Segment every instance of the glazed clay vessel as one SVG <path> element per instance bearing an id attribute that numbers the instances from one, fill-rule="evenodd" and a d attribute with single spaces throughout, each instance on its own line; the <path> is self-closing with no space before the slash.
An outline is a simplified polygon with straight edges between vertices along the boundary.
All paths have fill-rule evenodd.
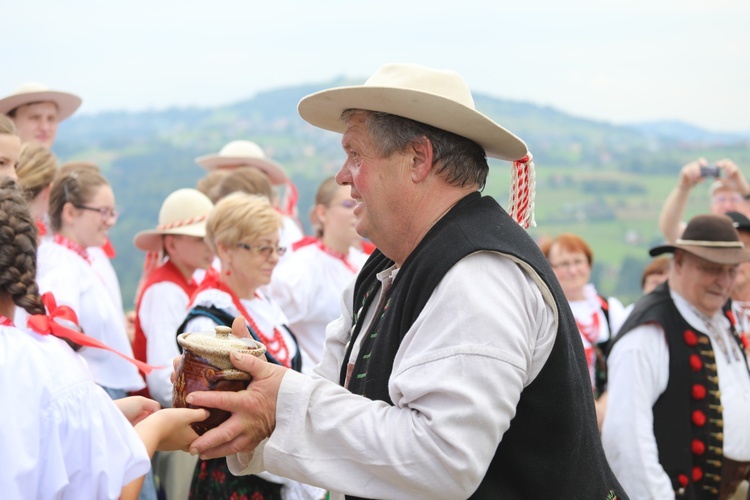
<path id="1" fill-rule="evenodd" d="M 235 368 L 230 359 L 230 353 L 236 351 L 262 358 L 266 350 L 264 345 L 250 338 L 238 338 L 231 334 L 232 329 L 225 326 L 215 326 L 216 333 L 183 333 L 177 336 L 177 340 L 184 350 L 175 378 L 173 390 L 173 407 L 198 408 L 185 402 L 185 398 L 190 392 L 211 390 L 222 391 L 240 391 L 247 387 L 251 379 L 250 375 Z M 230 417 L 230 413 L 220 409 L 206 408 L 211 413 L 206 420 L 191 424 L 196 433 L 200 435 L 222 423 Z"/>

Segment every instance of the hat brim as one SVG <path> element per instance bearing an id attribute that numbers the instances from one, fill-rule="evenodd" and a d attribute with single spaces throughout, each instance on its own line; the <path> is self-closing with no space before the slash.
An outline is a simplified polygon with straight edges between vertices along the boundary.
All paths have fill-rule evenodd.
<path id="1" fill-rule="evenodd" d="M 273 161 L 256 158 L 223 156 L 217 155 L 205 155 L 195 159 L 196 163 L 208 170 L 212 170 L 225 167 L 250 166 L 258 168 L 266 174 L 273 185 L 282 185 L 286 183 L 288 178 L 282 167 Z"/>
<path id="2" fill-rule="evenodd" d="M 655 247 L 649 250 L 649 254 L 654 257 L 667 253 L 674 253 L 675 249 L 680 249 L 705 260 L 713 263 L 725 265 L 732 265 L 750 261 L 750 251 L 745 248 L 724 248 L 706 247 L 682 245 L 677 244 L 675 245 L 663 245 Z"/>
<path id="3" fill-rule="evenodd" d="M 343 134 L 348 126 L 340 120 L 342 112 L 348 109 L 361 109 L 388 113 L 418 121 L 472 140 L 480 145 L 489 157 L 510 161 L 520 160 L 529 153 L 526 144 L 519 138 L 481 113 L 455 101 L 433 94 L 411 89 L 377 86 L 353 86 L 324 90 L 304 97 L 298 104 L 298 112 L 304 120 L 317 127 Z"/>
<path id="4" fill-rule="evenodd" d="M 68 118 L 79 108 L 82 103 L 82 99 L 74 94 L 56 91 L 40 91 L 36 92 L 30 92 L 12 95 L 0 100 L 0 113 L 7 114 L 22 105 L 39 102 L 55 102 L 58 108 L 58 121 L 62 121 Z"/>
<path id="5" fill-rule="evenodd" d="M 155 252 L 161 251 L 163 247 L 162 236 L 170 234 L 177 235 L 183 235 L 201 237 L 205 237 L 206 233 L 206 226 L 204 220 L 199 223 L 193 224 L 176 228 L 164 230 L 148 230 L 137 233 L 134 238 L 134 244 L 139 250 Z"/>

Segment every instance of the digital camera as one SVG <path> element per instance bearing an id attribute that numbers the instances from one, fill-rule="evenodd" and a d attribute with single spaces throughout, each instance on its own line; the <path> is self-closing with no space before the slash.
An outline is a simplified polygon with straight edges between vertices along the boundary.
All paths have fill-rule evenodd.
<path id="1" fill-rule="evenodd" d="M 721 170 L 714 164 L 707 165 L 702 165 L 700 168 L 700 173 L 701 177 L 712 177 L 716 178 L 720 177 Z"/>

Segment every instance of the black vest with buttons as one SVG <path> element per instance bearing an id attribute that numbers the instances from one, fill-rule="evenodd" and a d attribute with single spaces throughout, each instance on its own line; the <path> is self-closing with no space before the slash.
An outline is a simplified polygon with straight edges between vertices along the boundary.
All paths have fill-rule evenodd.
<path id="1" fill-rule="evenodd" d="M 678 498 L 695 499 L 709 499 L 718 498 L 721 474 L 723 439 L 723 424 L 715 357 L 709 337 L 705 333 L 696 330 L 682 317 L 671 298 L 668 283 L 663 283 L 638 302 L 622 327 L 612 347 L 616 348 L 618 341 L 638 326 L 649 323 L 659 324 L 664 330 L 669 352 L 669 379 L 667 387 L 653 406 L 654 428 L 660 463 L 670 478 Z M 739 338 L 735 333 L 735 340 L 741 345 Z"/>
<path id="2" fill-rule="evenodd" d="M 589 376 L 579 332 L 567 302 L 550 266 L 534 241 L 492 198 L 473 193 L 465 197 L 434 225 L 402 265 L 383 302 L 387 306 L 374 314 L 370 328 L 363 333 L 361 324 L 380 286 L 376 275 L 394 263 L 376 250 L 358 275 L 354 297 L 355 322 L 348 352 L 344 359 L 348 360 L 357 336 L 364 335 L 348 387 L 354 393 L 392 404 L 388 390 L 388 383 L 396 354 L 401 342 L 446 273 L 461 259 L 478 251 L 493 251 L 512 256 L 530 265 L 552 293 L 559 313 L 558 331 L 550 357 L 535 380 L 524 389 L 509 428 L 502 438 L 488 471 L 472 497 L 479 499 L 534 499 L 538 498 L 601 499 L 627 499 L 605 460 L 598 431 Z M 341 384 L 346 379 L 346 361 L 341 368 Z M 491 314 L 491 311 L 476 311 L 476 314 Z"/>

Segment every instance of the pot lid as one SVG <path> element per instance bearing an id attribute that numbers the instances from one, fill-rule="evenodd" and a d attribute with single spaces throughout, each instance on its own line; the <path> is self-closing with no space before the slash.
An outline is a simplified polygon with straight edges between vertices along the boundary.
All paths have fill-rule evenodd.
<path id="1" fill-rule="evenodd" d="M 240 338 L 232 335 L 232 329 L 223 325 L 215 326 L 215 332 L 188 332 L 178 335 L 177 341 L 185 349 L 196 355 L 204 358 L 210 363 L 218 368 L 226 370 L 235 368 L 230 359 L 230 353 L 234 351 L 261 357 L 265 354 L 266 350 L 265 346 L 251 338 Z"/>

